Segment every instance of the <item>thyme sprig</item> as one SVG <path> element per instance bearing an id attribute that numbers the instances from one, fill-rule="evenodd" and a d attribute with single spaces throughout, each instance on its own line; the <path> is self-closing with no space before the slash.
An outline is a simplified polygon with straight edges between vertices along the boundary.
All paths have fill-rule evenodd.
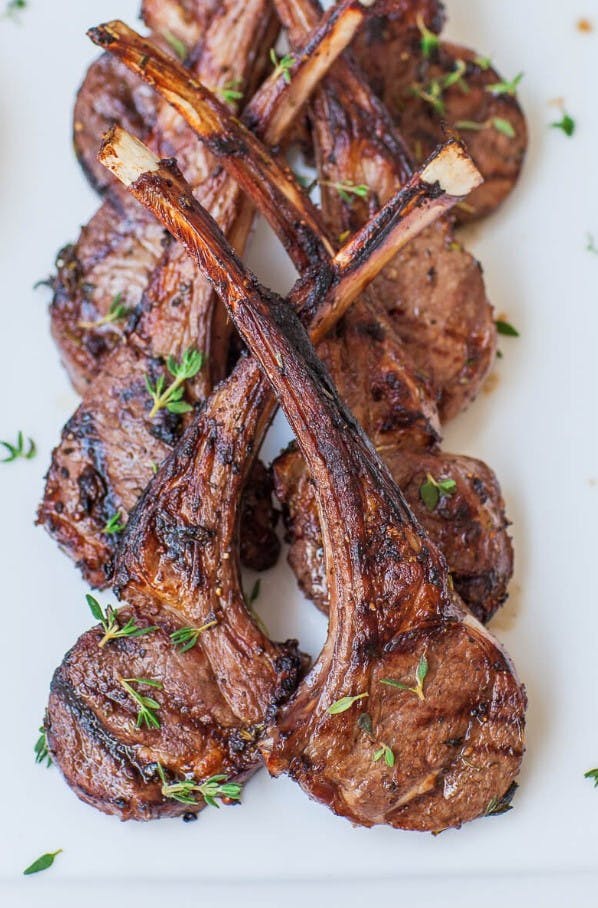
<path id="1" fill-rule="evenodd" d="M 380 683 L 402 690 L 410 692 L 417 696 L 419 700 L 425 701 L 424 684 L 429 668 L 426 656 L 423 653 L 418 663 L 415 674 L 416 682 L 415 686 L 410 686 L 400 681 L 388 678 L 381 679 Z"/>
<path id="2" fill-rule="evenodd" d="M 140 637 L 148 634 L 158 629 L 157 626 L 150 626 L 142 627 L 138 626 L 133 618 L 129 618 L 123 626 L 119 625 L 117 612 L 109 605 L 103 610 L 99 602 L 91 595 L 87 593 L 86 598 L 87 603 L 94 618 L 99 621 L 104 631 L 104 635 L 98 644 L 98 648 L 102 648 L 110 641 L 116 639 L 130 637 Z"/>
<path id="3" fill-rule="evenodd" d="M 191 405 L 182 399 L 184 394 L 184 383 L 189 379 L 194 377 L 202 367 L 204 359 L 203 354 L 191 346 L 183 355 L 179 363 L 171 354 L 166 361 L 167 369 L 173 377 L 171 384 L 165 387 L 165 374 L 160 375 L 155 384 L 151 382 L 149 376 L 145 375 L 145 381 L 148 392 L 153 402 L 153 406 L 149 414 L 151 420 L 160 409 L 166 408 L 171 413 L 179 414 L 188 412 L 193 409 Z"/>
<path id="4" fill-rule="evenodd" d="M 470 89 L 464 78 L 467 68 L 467 64 L 461 59 L 457 59 L 453 70 L 443 76 L 437 77 L 431 80 L 425 85 L 414 83 L 411 87 L 412 93 L 426 102 L 440 115 L 445 114 L 444 92 L 457 84 L 464 93 L 468 93 Z"/>
<path id="5" fill-rule="evenodd" d="M 520 72 L 511 81 L 505 80 L 486 86 L 486 91 L 497 97 L 502 95 L 515 96 L 519 85 L 524 76 L 524 72 Z"/>
<path id="6" fill-rule="evenodd" d="M 178 648 L 180 653 L 186 652 L 193 648 L 197 644 L 199 636 L 205 631 L 218 623 L 217 619 L 213 619 L 198 627 L 188 626 L 180 628 L 170 634 L 170 639 L 173 645 Z"/>
<path id="7" fill-rule="evenodd" d="M 27 0 L 9 0 L 6 4 L 4 12 L 1 18 L 6 19 L 11 19 L 16 22 L 20 21 L 18 17 L 21 12 L 27 7 Z"/>
<path id="8" fill-rule="evenodd" d="M 25 446 L 25 438 L 22 431 L 18 431 L 16 445 L 6 441 L 0 441 L 0 445 L 4 447 L 8 453 L 6 457 L 0 460 L 0 462 L 5 463 L 13 462 L 18 459 L 32 460 L 36 455 L 37 449 L 35 442 L 29 437 L 27 440 L 28 445 L 26 451 Z"/>
<path id="9" fill-rule="evenodd" d="M 594 768 L 584 773 L 584 778 L 592 780 L 595 788 L 598 788 L 598 768 Z"/>
<path id="10" fill-rule="evenodd" d="M 242 792 L 242 786 L 237 783 L 227 781 L 228 777 L 224 774 L 218 774 L 214 775 L 202 783 L 198 783 L 193 779 L 184 779 L 169 783 L 163 767 L 158 762 L 157 769 L 162 785 L 161 791 L 163 796 L 191 806 L 197 806 L 198 800 L 192 795 L 196 793 L 202 796 L 207 805 L 218 808 L 217 799 L 224 799 L 239 800 Z"/>
<path id="11" fill-rule="evenodd" d="M 416 18 L 416 23 L 420 33 L 420 46 L 424 58 L 428 59 L 437 52 L 440 40 L 438 35 L 430 30 L 426 25 L 422 15 L 420 13 Z"/>
<path id="12" fill-rule="evenodd" d="M 450 496 L 455 493 L 457 485 L 455 480 L 451 478 L 439 479 L 435 479 L 432 474 L 427 473 L 426 479 L 420 487 L 420 497 L 428 510 L 433 511 L 437 506 L 440 500 L 441 495 L 446 496 Z"/>
<path id="13" fill-rule="evenodd" d="M 274 48 L 271 48 L 269 56 L 274 67 L 273 76 L 282 76 L 284 80 L 287 84 L 290 84 L 292 76 L 290 71 L 296 62 L 296 58 L 294 54 L 288 53 L 279 58 Z"/>
<path id="14" fill-rule="evenodd" d="M 80 321 L 77 325 L 82 329 L 91 330 L 123 320 L 128 317 L 132 310 L 122 302 L 122 294 L 120 291 L 114 298 L 106 315 L 94 321 Z"/>
<path id="15" fill-rule="evenodd" d="M 226 102 L 231 104 L 243 98 L 244 94 L 240 89 L 243 83 L 242 80 L 237 78 L 237 79 L 230 80 L 221 87 L 217 89 L 217 94 Z"/>
<path id="16" fill-rule="evenodd" d="M 515 138 L 516 132 L 511 123 L 506 119 L 499 117 L 493 117 L 485 121 L 481 122 L 466 120 L 460 120 L 455 123 L 455 129 L 462 131 L 481 131 L 492 128 L 509 138 Z"/>
<path id="17" fill-rule="evenodd" d="M 356 184 L 349 180 L 336 182 L 332 181 L 320 180 L 319 183 L 322 186 L 327 186 L 336 190 L 343 201 L 348 204 L 352 204 L 353 197 L 357 197 L 365 199 L 368 197 L 370 190 L 366 184 Z"/>
<path id="18" fill-rule="evenodd" d="M 373 757 L 373 761 L 376 762 L 383 758 L 387 766 L 391 768 L 395 765 L 395 758 L 394 753 L 388 745 L 382 743 L 374 753 Z"/>
<path id="19" fill-rule="evenodd" d="M 186 58 L 188 53 L 188 49 L 183 41 L 169 31 L 163 33 L 163 37 L 179 59 L 183 62 Z"/>
<path id="20" fill-rule="evenodd" d="M 568 113 L 564 112 L 563 113 L 561 120 L 550 123 L 550 128 L 559 129 L 568 137 L 572 137 L 576 128 L 576 122 Z"/>
<path id="21" fill-rule="evenodd" d="M 46 730 L 43 725 L 39 727 L 40 735 L 34 746 L 35 760 L 36 764 L 42 764 L 45 760 L 47 768 L 52 765 L 52 760 L 49 754 Z"/>
<path id="22" fill-rule="evenodd" d="M 154 699 L 145 695 L 134 689 L 133 684 L 155 688 L 159 690 L 163 690 L 163 684 L 155 679 L 141 678 L 118 678 L 119 682 L 124 689 L 139 707 L 136 723 L 136 728 L 141 728 L 144 724 L 149 729 L 157 729 L 161 727 L 159 719 L 156 715 L 156 711 L 160 708 L 160 704 Z"/>
<path id="23" fill-rule="evenodd" d="M 107 520 L 101 532 L 106 535 L 115 535 L 120 533 L 126 528 L 120 510 L 118 510 Z"/>

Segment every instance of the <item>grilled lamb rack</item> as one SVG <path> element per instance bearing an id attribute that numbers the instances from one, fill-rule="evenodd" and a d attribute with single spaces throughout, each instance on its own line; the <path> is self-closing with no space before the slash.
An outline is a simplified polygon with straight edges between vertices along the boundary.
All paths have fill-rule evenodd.
<path id="1" fill-rule="evenodd" d="M 342 389 L 342 397 L 355 411 L 361 423 L 390 465 L 413 510 L 446 556 L 458 591 L 480 620 L 487 620 L 505 599 L 512 570 L 512 552 L 499 485 L 490 470 L 481 462 L 432 450 L 436 441 L 436 421 L 430 407 L 404 362 L 407 358 L 385 317 L 363 296 L 343 323 L 337 336 L 323 342 L 319 348 Z M 271 182 L 274 168 L 250 134 L 244 133 L 200 85 L 191 84 L 180 68 L 119 21 L 91 31 L 92 37 L 170 101 L 209 147 L 224 147 L 223 161 L 249 192 L 255 193 L 258 185 Z M 288 452 L 275 463 L 278 496 L 284 502 L 290 546 L 289 560 L 305 593 L 326 610 L 326 591 L 321 538 L 312 488 L 299 454 Z M 261 207 L 293 256 L 293 247 L 284 222 L 313 224 L 318 214 L 311 210 L 281 219 L 262 200 Z M 430 513 L 419 492 L 429 476 L 450 478 L 451 492 Z M 411 453 L 402 458 L 400 454 L 409 448 Z"/>
<path id="2" fill-rule="evenodd" d="M 208 364 L 185 386 L 192 402 L 206 397 L 215 378 L 221 376 L 226 355 L 225 329 L 208 283 L 195 272 L 184 251 L 168 242 L 162 260 L 152 275 L 134 331 L 105 358 L 93 359 L 96 374 L 78 410 L 64 428 L 59 446 L 54 451 L 38 519 L 82 570 L 84 577 L 95 587 L 109 585 L 116 537 L 103 531 L 116 514 L 120 525 L 181 432 L 186 419 L 163 410 L 154 418 L 148 418 L 149 400 L 145 383 L 146 374 L 154 385 L 166 371 L 160 354 L 180 355 L 191 343 L 207 355 Z M 184 147 L 188 171 L 205 176 L 206 168 L 211 169 L 211 178 L 201 183 L 203 202 L 207 194 L 218 210 L 221 223 L 230 225 L 237 248 L 242 249 L 251 223 L 250 206 L 244 201 L 236 225 L 231 221 L 239 206 L 240 190 L 207 150 L 198 149 L 195 136 L 165 104 L 161 119 L 177 124 L 167 148 L 177 139 L 177 151 Z M 300 105 L 302 92 L 307 92 L 350 38 L 362 18 L 357 0 L 348 0 L 326 19 L 309 43 L 309 51 L 299 56 L 294 66 L 295 83 L 291 93 L 296 106 Z M 225 46 L 238 67 L 241 47 L 248 45 L 264 27 L 254 3 L 247 13 L 229 0 L 223 14 L 231 15 L 238 30 L 245 24 L 242 42 L 233 41 L 219 15 L 202 42 L 208 76 L 214 81 L 214 55 Z M 245 562 L 258 569 L 274 562 L 278 553 L 278 542 L 271 525 L 270 496 L 260 468 L 256 467 L 264 495 L 245 503 L 256 544 L 244 543 Z M 288 122 L 284 77 L 273 74 L 248 110 L 247 117 L 261 124 L 261 131 L 272 142 L 279 141 Z M 290 215 L 287 223 L 295 227 L 291 238 L 286 227 L 295 263 L 302 269 L 329 257 L 329 248 L 320 240 L 315 229 L 302 236 L 303 226 Z M 278 176 L 278 195 L 269 193 L 270 208 L 283 227 L 289 204 L 302 194 L 288 174 L 272 164 Z M 153 248 L 143 225 L 163 240 L 163 230 L 127 195 L 125 209 L 134 212 L 136 239 L 144 249 Z M 318 212 L 304 200 L 302 218 L 318 227 Z M 144 281 L 148 269 L 137 269 L 135 255 L 123 258 L 127 268 Z M 220 60 L 219 78 L 231 73 L 232 62 Z M 112 258 L 101 265 L 110 268 L 110 280 L 117 269 Z M 111 219 L 107 202 L 96 217 Z M 68 272 L 78 281 L 78 267 Z M 253 485 L 251 495 L 255 498 L 259 485 Z M 225 145 L 213 149 L 225 154 Z M 125 233 L 133 225 L 127 220 Z"/>
<path id="3" fill-rule="evenodd" d="M 186 247 L 213 282 L 243 338 L 275 392 L 296 435 L 315 484 L 324 535 L 330 596 L 330 619 L 327 641 L 314 667 L 288 702 L 266 712 L 266 732 L 258 744 L 271 774 L 289 773 L 310 796 L 359 825 L 385 824 L 399 828 L 438 831 L 481 816 L 512 787 L 522 759 L 526 695 L 505 652 L 484 627 L 464 608 L 452 585 L 445 560 L 414 519 L 402 495 L 367 438 L 342 402 L 293 310 L 246 271 L 209 215 L 198 205 L 173 162 L 162 162 L 135 140 L 115 132 L 102 153 L 102 159 Z M 156 570 L 160 545 L 150 552 L 145 538 L 146 564 Z M 385 760 L 374 759 L 381 749 Z"/>
<path id="4" fill-rule="evenodd" d="M 293 691 L 303 664 L 293 644 L 274 645 L 263 635 L 244 606 L 237 561 L 238 499 L 276 403 L 255 361 L 243 355 L 229 379 L 214 392 L 151 483 L 131 517 L 121 545 L 116 581 L 130 605 L 117 614 L 120 627 L 131 617 L 139 627 L 158 627 L 142 638 L 117 639 L 99 649 L 103 631 L 97 627 L 82 636 L 62 662 L 53 679 L 47 717 L 49 749 L 70 785 L 84 801 L 123 818 L 146 819 L 201 809 L 203 802 L 181 804 L 164 795 L 162 773 L 170 785 L 192 778 L 202 785 L 213 774 L 242 781 L 259 765 L 256 744 L 266 711 Z M 316 337 L 328 329 L 333 321 L 395 251 L 434 216 L 459 200 L 443 192 L 436 179 L 451 180 L 451 187 L 463 195 L 479 178 L 458 146 L 450 145 L 335 257 L 322 284 L 299 281 L 291 299 L 307 321 L 312 320 Z M 160 729 L 140 729 L 132 726 L 137 706 L 119 680 L 133 676 L 158 681 L 164 688 L 158 693 Z M 183 627 L 204 628 L 191 652 L 167 657 L 168 635 Z M 118 132 L 103 154 L 103 160 L 118 143 Z"/>

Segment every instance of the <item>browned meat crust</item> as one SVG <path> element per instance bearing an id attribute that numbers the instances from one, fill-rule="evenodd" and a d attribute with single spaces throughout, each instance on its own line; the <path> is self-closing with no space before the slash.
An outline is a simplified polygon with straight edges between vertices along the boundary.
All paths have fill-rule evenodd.
<path id="1" fill-rule="evenodd" d="M 229 326 L 208 283 L 196 271 L 183 249 L 167 239 L 162 227 L 118 187 L 84 231 L 78 247 L 62 254 L 59 280 L 69 282 L 56 290 L 53 329 L 60 328 L 62 340 L 68 337 L 69 363 L 77 362 L 76 376 L 92 377 L 76 414 L 65 428 L 60 444 L 54 451 L 38 519 L 96 587 L 110 583 L 115 538 L 101 532 L 108 518 L 120 510 L 123 521 L 150 477 L 153 464 L 159 464 L 178 436 L 180 421 L 161 412 L 149 420 L 150 401 L 143 376 L 164 373 L 163 361 L 169 354 L 178 359 L 190 345 L 204 353 L 205 364 L 193 382 L 187 384 L 187 396 L 192 403 L 204 400 L 226 371 Z M 202 39 L 203 56 L 197 64 L 200 73 L 216 84 L 237 77 L 251 83 L 254 69 L 262 72 L 263 60 L 259 50 L 272 29 L 267 0 L 248 6 L 239 0 L 228 0 Z M 239 206 L 240 190 L 169 106 L 162 105 L 160 146 L 177 150 L 198 195 L 242 250 L 251 225 L 250 210 Z M 125 286 L 121 301 L 133 310 L 122 323 L 111 323 L 92 330 L 80 328 L 76 337 L 70 336 L 77 311 L 88 323 L 101 315 L 108 298 L 113 298 Z M 271 527 L 256 525 L 249 531 L 268 540 L 268 547 L 259 553 L 258 563 L 271 565 L 279 550 Z M 252 510 L 257 518 L 273 517 L 269 498 L 257 494 L 263 505 Z M 246 557 L 258 554 L 254 546 L 244 548 Z M 117 203 L 120 217 L 113 218 Z"/>
<path id="2" fill-rule="evenodd" d="M 479 460 L 440 452 L 430 453 L 393 448 L 378 449 L 416 518 L 444 555 L 457 593 L 480 621 L 487 622 L 507 597 L 507 590 L 513 567 L 513 553 L 499 485 L 492 471 Z M 278 498 L 283 503 L 289 548 L 288 558 L 303 592 L 325 613 L 329 609 L 323 546 L 314 488 L 294 445 L 275 461 L 275 487 Z M 457 489 L 449 495 L 443 495 L 435 508 L 429 509 L 422 499 L 420 491 L 430 473 L 435 479 L 449 478 L 455 481 Z"/>
<path id="3" fill-rule="evenodd" d="M 524 160 L 528 141 L 526 121 L 516 97 L 506 94 L 495 96 L 486 87 L 503 82 L 503 78 L 488 60 L 468 48 L 442 41 L 427 60 L 421 53 L 421 35 L 417 28 L 406 29 L 389 19 L 370 19 L 356 40 L 354 46 L 359 61 L 373 88 L 392 115 L 414 159 L 423 160 L 446 135 L 448 129 L 460 132 L 485 181 L 456 212 L 461 222 L 478 219 L 491 213 L 505 200 L 517 183 Z M 458 61 L 464 62 L 463 81 L 442 91 L 442 106 L 439 110 L 421 96 L 435 79 L 441 82 L 461 65 Z M 509 123 L 514 135 L 506 135 L 493 125 L 496 119 Z M 459 124 L 480 124 L 480 129 L 463 127 Z"/>
<path id="4" fill-rule="evenodd" d="M 315 484 L 323 526 L 329 576 L 331 621 L 327 641 L 317 663 L 287 703 L 268 715 L 266 735 L 259 744 L 271 773 L 288 772 L 309 795 L 362 826 L 382 823 L 401 828 L 437 831 L 486 814 L 490 804 L 510 789 L 522 759 L 525 694 L 508 659 L 492 636 L 466 611 L 454 591 L 444 559 L 413 518 L 401 494 L 354 419 L 340 401 L 332 383 L 288 305 L 258 285 L 229 248 L 214 222 L 193 200 L 172 164 L 155 163 L 129 187 L 187 246 L 222 295 L 240 333 L 275 389 L 300 445 Z M 425 657 L 425 672 L 420 672 L 421 696 L 382 684 L 386 677 L 406 684 Z M 395 754 L 392 763 L 373 760 L 373 748 L 382 742 Z M 361 699 L 361 706 L 339 710 L 333 707 L 346 696 Z M 367 733 L 356 720 L 362 710 L 368 713 Z"/>

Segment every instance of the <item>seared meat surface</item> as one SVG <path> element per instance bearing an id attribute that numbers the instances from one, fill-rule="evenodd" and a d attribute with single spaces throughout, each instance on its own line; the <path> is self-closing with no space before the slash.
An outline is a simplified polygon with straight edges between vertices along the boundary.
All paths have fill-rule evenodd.
<path id="1" fill-rule="evenodd" d="M 202 684 L 217 685 L 218 691 L 204 694 L 203 704 L 224 698 L 239 719 L 239 733 L 243 737 L 292 692 L 305 665 L 292 643 L 277 646 L 265 638 L 245 608 L 237 564 L 239 497 L 276 404 L 255 361 L 243 355 L 228 380 L 213 393 L 157 473 L 131 515 L 117 554 L 116 584 L 120 595 L 128 599 L 153 624 L 159 624 L 159 608 L 175 616 L 179 625 L 204 629 L 196 643 L 213 669 L 214 679 L 202 675 Z M 70 706 L 87 697 L 74 680 L 69 686 L 55 685 L 48 709 L 48 726 L 68 729 L 66 750 L 62 751 L 56 733 L 49 736 L 51 750 L 71 787 L 96 806 L 128 818 L 142 819 L 173 812 L 171 801 L 155 784 L 155 767 L 138 762 L 130 768 L 125 795 L 120 794 L 118 777 L 108 797 L 103 776 L 95 792 L 89 766 L 109 764 L 121 738 L 113 726 L 110 737 L 96 735 L 86 751 L 90 759 L 76 760 L 72 749 L 87 733 L 76 728 L 83 719 L 89 724 L 89 714 Z M 330 289 L 323 297 L 301 279 L 292 298 L 308 319 L 315 316 L 310 305 L 314 299 L 321 306 L 315 317 L 322 331 L 336 308 L 347 305 L 375 265 L 369 260 L 377 256 L 382 264 L 394 250 L 385 251 L 380 239 L 385 225 L 393 223 L 383 211 L 372 229 L 366 229 L 356 241 L 364 262 L 341 256 L 323 285 Z M 435 183 L 413 183 L 393 204 L 395 213 L 404 211 L 407 225 L 417 192 L 421 211 L 430 203 L 441 212 L 449 201 L 439 197 Z M 152 739 L 163 754 L 163 767 L 174 776 L 200 760 L 197 752 L 185 755 L 180 748 L 174 755 L 160 741 L 171 733 L 161 727 L 152 731 Z M 144 651 L 143 677 L 163 677 L 162 653 L 145 646 L 154 635 L 129 641 L 130 652 Z M 85 666 L 85 677 L 92 677 L 98 649 L 89 645 L 85 634 L 66 660 Z M 102 686 L 93 705 L 93 724 L 103 726 L 113 710 L 110 699 L 102 694 L 112 686 Z M 118 681 L 116 665 L 105 652 L 101 657 L 114 686 Z M 400 221 L 388 236 L 388 241 L 407 233 Z M 130 742 L 130 726 L 123 727 L 123 746 Z M 218 724 L 218 716 L 209 712 L 210 728 Z M 169 686 L 164 682 L 160 697 L 169 698 Z M 322 274 L 317 272 L 314 285 L 319 288 Z M 170 713 L 160 714 L 160 722 L 168 721 Z M 60 668 L 56 677 L 61 678 L 66 668 Z M 231 765 L 223 764 L 223 775 Z M 190 744 L 199 747 L 197 737 Z"/>
<path id="2" fill-rule="evenodd" d="M 506 82 L 489 59 L 468 48 L 442 41 L 425 58 L 421 48 L 421 34 L 418 28 L 405 28 L 390 17 L 369 19 L 353 45 L 358 59 L 373 89 L 389 111 L 415 160 L 423 160 L 451 129 L 460 133 L 485 181 L 455 213 L 461 222 L 488 216 L 503 202 L 516 185 L 524 161 L 528 140 L 526 121 L 516 97 L 507 90 L 495 95 L 489 88 Z"/>
<path id="3" fill-rule="evenodd" d="M 379 451 L 416 518 L 444 555 L 457 593 L 480 621 L 487 622 L 506 598 L 513 567 L 513 554 L 511 541 L 506 531 L 507 523 L 500 489 L 492 471 L 480 461 L 462 456 L 393 448 Z M 314 486 L 294 445 L 275 462 L 275 490 L 283 506 L 289 548 L 288 558 L 303 592 L 323 611 L 328 612 L 328 596 L 323 545 Z M 450 479 L 457 485 L 450 493 L 440 495 L 437 506 L 430 508 L 423 502 L 421 490 L 429 475 L 436 479 Z"/>
<path id="4" fill-rule="evenodd" d="M 182 247 L 172 242 L 154 219 L 119 187 L 109 190 L 109 198 L 85 229 L 76 248 L 63 252 L 55 297 L 54 326 L 64 317 L 62 338 L 69 336 L 69 361 L 85 384 L 83 401 L 66 427 L 53 455 L 38 518 L 93 586 L 107 586 L 111 579 L 115 537 L 102 531 L 110 517 L 119 511 L 123 522 L 154 471 L 178 437 L 184 421 L 163 409 L 150 419 L 151 401 L 145 383 L 146 374 L 154 383 L 161 374 L 170 381 L 164 362 L 168 355 L 178 360 L 190 346 L 200 350 L 205 363 L 192 381 L 185 383 L 185 399 L 191 403 L 203 401 L 226 371 L 229 326 L 208 283 L 196 272 Z M 267 0 L 248 6 L 239 0 L 227 0 L 202 39 L 196 70 L 214 84 L 224 84 L 232 77 L 252 85 L 255 71 L 261 73 L 264 62 L 260 50 L 272 27 Z M 160 112 L 160 145 L 169 154 L 176 150 L 197 193 L 242 250 L 251 225 L 250 211 L 239 203 L 240 191 L 215 159 L 199 145 L 193 131 L 164 103 Z M 98 292 L 105 302 L 118 298 L 128 311 L 123 320 L 77 331 L 74 320 L 78 311 L 89 323 L 103 314 L 95 299 Z M 248 557 L 255 552 L 259 565 L 271 564 L 278 551 L 271 526 L 255 526 L 249 533 L 268 540 L 268 547 L 258 553 L 254 545 L 243 550 Z M 258 518 L 273 518 L 268 493 L 254 492 L 262 504 L 250 511 Z"/>
<path id="5" fill-rule="evenodd" d="M 209 215 L 196 204 L 173 165 L 142 154 L 114 136 L 106 152 L 116 172 L 122 160 L 130 191 L 152 209 L 187 246 L 220 292 L 239 331 L 274 388 L 297 437 L 315 484 L 327 558 L 331 618 L 327 642 L 315 665 L 288 702 L 267 714 L 265 735 L 259 745 L 270 772 L 287 772 L 308 794 L 359 825 L 385 824 L 401 828 L 438 831 L 486 814 L 490 804 L 511 788 L 522 758 L 526 696 L 501 646 L 465 608 L 454 591 L 444 558 L 415 521 L 401 493 L 364 434 L 343 404 L 290 307 L 248 275 Z M 373 749 L 383 743 L 394 759 L 374 761 Z M 416 692 L 403 689 L 416 677 Z M 367 720 L 356 721 L 367 710 Z"/>

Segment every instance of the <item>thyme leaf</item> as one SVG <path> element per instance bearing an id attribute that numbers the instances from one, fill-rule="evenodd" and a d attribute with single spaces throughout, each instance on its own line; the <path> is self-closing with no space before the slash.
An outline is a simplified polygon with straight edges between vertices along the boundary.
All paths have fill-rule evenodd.
<path id="1" fill-rule="evenodd" d="M 336 715 L 347 711 L 353 704 L 366 698 L 370 695 L 367 691 L 353 696 L 347 696 L 339 699 L 329 706 L 325 711 L 330 715 Z"/>
<path id="2" fill-rule="evenodd" d="M 91 595 L 87 593 L 86 598 L 87 603 L 94 618 L 99 621 L 104 631 L 104 635 L 98 644 L 98 648 L 103 648 L 111 640 L 128 637 L 138 637 L 146 635 L 158 629 L 157 626 L 151 626 L 141 627 L 136 624 L 134 618 L 129 618 L 125 624 L 121 627 L 118 622 L 117 612 L 109 605 L 104 612 L 101 606 L 97 600 Z"/>
<path id="3" fill-rule="evenodd" d="M 594 787 L 597 788 L 598 786 L 598 768 L 594 768 L 584 773 L 584 778 L 590 779 L 594 782 Z"/>
<path id="4" fill-rule="evenodd" d="M 484 816 L 494 816 L 503 814 L 512 809 L 512 800 L 518 787 L 518 782 L 513 782 L 502 797 L 493 797 L 489 802 L 484 812 Z"/>
<path id="5" fill-rule="evenodd" d="M 428 510 L 433 511 L 437 506 L 440 500 L 441 495 L 449 496 L 455 493 L 457 484 L 455 480 L 448 478 L 436 480 L 429 472 L 425 480 L 420 487 L 420 497 Z"/>
<path id="6" fill-rule="evenodd" d="M 392 768 L 395 763 L 395 758 L 394 754 L 392 750 L 389 746 L 385 744 L 381 744 L 379 748 L 374 752 L 373 759 L 374 762 L 378 762 L 383 756 L 385 762 L 388 767 Z"/>
<path id="7" fill-rule="evenodd" d="M 226 102 L 232 104 L 243 98 L 244 93 L 240 89 L 243 83 L 242 80 L 237 78 L 227 82 L 217 90 L 217 94 Z"/>
<path id="8" fill-rule="evenodd" d="M 63 849 L 58 849 L 56 852 L 47 853 L 42 855 L 23 871 L 24 875 L 31 875 L 47 869 L 51 867 L 57 855 L 62 853 Z"/>
<path id="9" fill-rule="evenodd" d="M 420 46 L 424 58 L 428 59 L 437 52 L 439 45 L 439 36 L 435 33 L 428 29 L 422 16 L 420 13 L 416 18 L 416 23 L 420 33 Z"/>
<path id="10" fill-rule="evenodd" d="M 48 769 L 52 764 L 52 760 L 49 754 L 46 731 L 45 727 L 43 725 L 39 727 L 40 735 L 34 746 L 35 760 L 36 764 L 42 764 L 45 760 Z"/>
<path id="11" fill-rule="evenodd" d="M 506 336 L 516 337 L 520 337 L 519 331 L 512 325 L 508 322 L 500 319 L 495 321 L 495 323 L 498 334 Z"/>
<path id="12" fill-rule="evenodd" d="M 183 62 L 186 58 L 188 53 L 188 49 L 183 41 L 169 31 L 163 33 L 163 37 L 167 42 L 178 58 Z"/>
<path id="13" fill-rule="evenodd" d="M 420 658 L 415 672 L 416 686 L 410 686 L 402 682 L 387 678 L 381 679 L 381 683 L 401 690 L 410 692 L 417 696 L 419 700 L 425 701 L 424 687 L 424 683 L 428 673 L 428 662 L 424 653 Z"/>
<path id="14" fill-rule="evenodd" d="M 321 186 L 328 186 L 336 190 L 341 198 L 345 203 L 350 204 L 353 200 L 352 196 L 354 196 L 365 199 L 368 197 L 370 191 L 368 186 L 364 184 L 356 184 L 351 181 L 339 181 L 337 182 L 321 180 L 319 182 Z"/>
<path id="15" fill-rule="evenodd" d="M 123 522 L 120 510 L 118 510 L 108 519 L 101 532 L 106 535 L 115 535 L 121 533 L 125 528 L 125 523 Z"/>
<path id="16" fill-rule="evenodd" d="M 514 96 L 516 93 L 519 85 L 524 76 L 524 72 L 520 72 L 511 81 L 505 80 L 486 86 L 486 91 L 494 95 L 495 97 L 505 95 Z"/>
<path id="17" fill-rule="evenodd" d="M 8 453 L 0 462 L 5 463 L 13 462 L 18 459 L 32 460 L 36 455 L 37 449 L 35 442 L 30 438 L 27 439 L 28 445 L 26 451 L 25 446 L 25 439 L 22 431 L 18 431 L 16 444 L 12 444 L 6 441 L 0 441 L 0 445 L 4 447 Z"/>
<path id="18" fill-rule="evenodd" d="M 576 128 L 576 122 L 568 113 L 564 112 L 560 121 L 555 121 L 550 124 L 550 128 L 560 129 L 568 137 L 572 137 Z"/>

